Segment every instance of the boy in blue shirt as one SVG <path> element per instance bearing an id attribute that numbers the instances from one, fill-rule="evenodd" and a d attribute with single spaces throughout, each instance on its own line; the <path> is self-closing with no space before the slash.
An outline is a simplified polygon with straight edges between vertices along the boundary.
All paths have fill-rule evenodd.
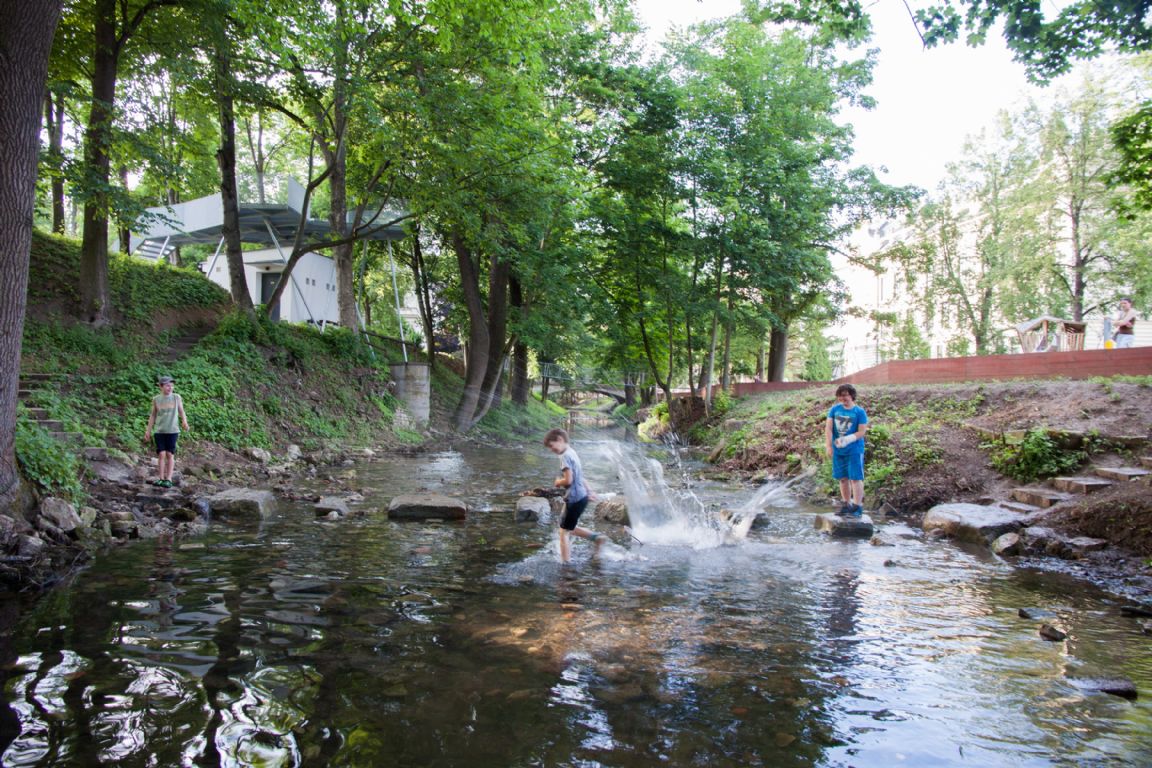
<path id="1" fill-rule="evenodd" d="M 825 427 L 826 451 L 833 461 L 833 478 L 839 481 L 843 503 L 838 514 L 846 516 L 858 517 L 863 514 L 864 478 L 864 437 L 869 427 L 867 414 L 864 409 L 856 404 L 857 389 L 850 384 L 841 384 L 836 391 L 837 404 L 828 411 Z"/>
<path id="2" fill-rule="evenodd" d="M 603 535 L 577 526 L 578 520 L 587 507 L 592 495 L 584 478 L 582 467 L 579 457 L 569 444 L 567 431 L 560 429 L 552 429 L 545 435 L 544 444 L 552 452 L 560 457 L 562 462 L 561 472 L 554 482 L 555 487 L 566 489 L 565 514 L 560 522 L 559 535 L 559 550 L 561 563 L 568 563 L 570 558 L 570 544 L 568 536 L 573 535 L 588 539 L 594 544 L 594 553 L 598 555 L 604 542 Z"/>

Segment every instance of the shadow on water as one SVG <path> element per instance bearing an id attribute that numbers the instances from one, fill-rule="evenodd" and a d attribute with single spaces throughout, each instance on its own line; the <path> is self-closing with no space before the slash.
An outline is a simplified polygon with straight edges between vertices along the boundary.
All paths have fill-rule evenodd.
<path id="1" fill-rule="evenodd" d="M 636 464 L 638 493 L 665 493 L 684 509 L 644 524 L 657 540 L 670 525 L 697 538 L 642 546 L 621 536 L 601 560 L 579 541 L 570 567 L 557 563 L 551 526 L 513 523 L 517 492 L 546 483 L 557 461 L 541 447 L 472 449 L 420 457 L 396 457 L 355 468 L 371 511 L 397 493 L 431 488 L 463 496 L 478 510 L 465 524 L 395 523 L 376 513 L 339 522 L 316 522 L 309 508 L 287 504 L 262 525 L 216 523 L 206 538 L 188 543 L 142 542 L 116 550 L 18 616 L 11 601 L 0 603 L 8 630 L 1 634 L 0 762 L 5 766 L 443 766 L 576 765 L 843 766 L 1143 766 L 1152 763 L 1152 714 L 1147 695 L 1135 702 L 1080 691 L 1069 679 L 1096 674 L 1123 675 L 1152 692 L 1150 641 L 1106 597 L 1073 579 L 1014 570 L 981 553 L 924 541 L 899 523 L 886 526 L 894 547 L 830 541 L 811 530 L 811 510 L 789 496 L 696 479 L 690 465 L 665 454 L 660 470 L 604 432 L 577 430 L 573 438 L 594 488 L 627 494 L 628 462 Z M 724 527 L 714 511 L 767 504 L 765 525 L 736 542 L 707 538 Z M 1070 633 L 1064 643 L 1047 643 L 1015 611 L 1024 605 L 1050 608 Z"/>

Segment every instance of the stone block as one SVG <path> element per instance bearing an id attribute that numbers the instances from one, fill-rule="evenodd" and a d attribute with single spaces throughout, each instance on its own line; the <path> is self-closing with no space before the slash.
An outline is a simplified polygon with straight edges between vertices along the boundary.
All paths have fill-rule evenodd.
<path id="1" fill-rule="evenodd" d="M 548 499 L 534 496 L 523 496 L 517 499 L 515 515 L 516 522 L 537 522 L 547 519 L 551 513 L 551 506 Z"/>
<path id="2" fill-rule="evenodd" d="M 271 491 L 258 489 L 241 488 L 222 491 L 208 498 L 210 512 L 215 515 L 230 516 L 251 516 L 266 517 L 274 510 L 275 498 Z"/>
<path id="3" fill-rule="evenodd" d="M 1014 532 L 1009 532 L 1003 534 L 996 538 L 992 545 L 992 550 L 995 554 L 1007 557 L 1015 556 L 1019 554 L 1020 550 L 1020 535 Z"/>
<path id="4" fill-rule="evenodd" d="M 630 520 L 626 502 L 623 497 L 615 497 L 598 502 L 594 512 L 595 519 L 614 524 L 623 525 L 630 525 Z"/>
<path id="5" fill-rule="evenodd" d="M 103 447 L 86 447 L 82 449 L 82 457 L 85 461 L 94 462 L 102 462 L 107 460 L 108 456 L 107 449 Z"/>
<path id="6" fill-rule="evenodd" d="M 41 503 L 40 510 L 41 517 L 47 520 L 60 531 L 69 532 L 81 528 L 83 524 L 74 506 L 70 503 L 56 497 L 48 497 Z"/>
<path id="7" fill-rule="evenodd" d="M 831 513 L 817 514 L 814 523 L 815 528 L 837 538 L 861 538 L 870 539 L 874 532 L 874 525 L 871 517 L 865 514 L 860 517 L 844 517 Z"/>
<path id="8" fill-rule="evenodd" d="M 1113 485 L 1113 481 L 1098 477 L 1057 477 L 1050 481 L 1055 489 L 1069 493 L 1086 494 L 1098 491 Z"/>
<path id="9" fill-rule="evenodd" d="M 1017 488 L 1012 491 L 1012 498 L 1017 501 L 1038 507 L 1048 508 L 1071 497 L 1067 494 L 1047 489 L 1025 488 Z"/>
<path id="10" fill-rule="evenodd" d="M 1095 474 L 1106 479 L 1122 482 L 1126 482 L 1152 475 L 1152 471 L 1146 469 L 1131 467 L 1100 467 L 1095 469 Z"/>
<path id="11" fill-rule="evenodd" d="M 412 494 L 395 497 L 389 505 L 388 514 L 389 519 L 412 520 L 443 519 L 452 520 L 465 520 L 467 513 L 467 504 L 461 500 L 441 494 L 427 493 L 429 494 Z"/>
<path id="12" fill-rule="evenodd" d="M 1017 513 L 998 507 L 977 505 L 965 503 L 938 504 L 927 512 L 921 526 L 926 532 L 939 531 L 948 536 L 961 541 L 986 544 L 991 542 L 1006 533 L 1018 531 L 1023 525 Z"/>

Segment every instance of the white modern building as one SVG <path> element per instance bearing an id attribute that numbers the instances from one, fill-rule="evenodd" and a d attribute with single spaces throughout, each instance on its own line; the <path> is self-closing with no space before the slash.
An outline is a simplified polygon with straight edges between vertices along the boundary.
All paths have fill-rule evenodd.
<path id="1" fill-rule="evenodd" d="M 281 279 L 299 228 L 304 230 L 304 242 L 320 242 L 328 238 L 331 230 L 328 221 L 302 215 L 305 191 L 299 183 L 289 179 L 286 203 L 240 203 L 239 214 L 242 243 L 265 246 L 244 252 L 245 277 L 253 304 L 266 304 Z M 132 232 L 131 250 L 134 255 L 150 259 L 166 259 L 177 246 L 197 243 L 215 245 L 215 253 L 201 266 L 210 280 L 230 290 L 230 278 L 224 246 L 222 198 L 216 194 L 183 203 L 148 209 L 140 232 Z M 329 256 L 316 252 L 307 252 L 299 259 L 289 275 L 290 284 L 270 312 L 271 317 L 291 322 L 307 322 L 321 325 L 338 321 L 335 264 Z M 391 241 L 403 238 L 405 233 L 398 223 L 404 216 L 400 212 L 384 210 L 362 239 Z"/>

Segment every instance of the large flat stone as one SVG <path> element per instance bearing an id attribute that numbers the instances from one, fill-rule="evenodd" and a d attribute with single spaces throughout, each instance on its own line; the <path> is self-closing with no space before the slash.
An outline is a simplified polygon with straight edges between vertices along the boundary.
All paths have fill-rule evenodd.
<path id="1" fill-rule="evenodd" d="M 403 519 L 418 520 L 435 519 L 464 520 L 467 514 L 467 504 L 461 500 L 441 494 L 412 494 L 395 497 L 391 502 L 388 511 L 388 519 Z"/>
<path id="2" fill-rule="evenodd" d="M 1052 485 L 1058 490 L 1070 493 L 1087 494 L 1098 491 L 1113 485 L 1113 481 L 1099 477 L 1079 476 L 1071 477 L 1058 477 L 1051 480 Z"/>
<path id="3" fill-rule="evenodd" d="M 989 543 L 1005 533 L 1018 531 L 1023 525 L 1019 514 L 996 506 L 983 506 L 965 503 L 949 503 L 935 506 L 927 512 L 921 525 L 926 532 L 938 530 L 949 536 L 958 540 L 976 543 Z"/>
<path id="4" fill-rule="evenodd" d="M 326 516 L 333 512 L 341 516 L 346 516 L 350 513 L 346 500 L 340 497 L 332 496 L 327 496 L 321 498 L 314 506 L 314 511 L 317 517 Z"/>
<path id="5" fill-rule="evenodd" d="M 857 517 L 845 517 L 830 513 L 816 515 L 814 523 L 815 528 L 837 538 L 871 538 L 874 532 L 874 525 L 870 516 L 864 515 Z"/>
<path id="6" fill-rule="evenodd" d="M 275 505 L 275 497 L 271 491 L 256 489 L 227 489 L 208 498 L 209 507 L 213 515 L 255 516 L 264 517 L 272 513 Z"/>

